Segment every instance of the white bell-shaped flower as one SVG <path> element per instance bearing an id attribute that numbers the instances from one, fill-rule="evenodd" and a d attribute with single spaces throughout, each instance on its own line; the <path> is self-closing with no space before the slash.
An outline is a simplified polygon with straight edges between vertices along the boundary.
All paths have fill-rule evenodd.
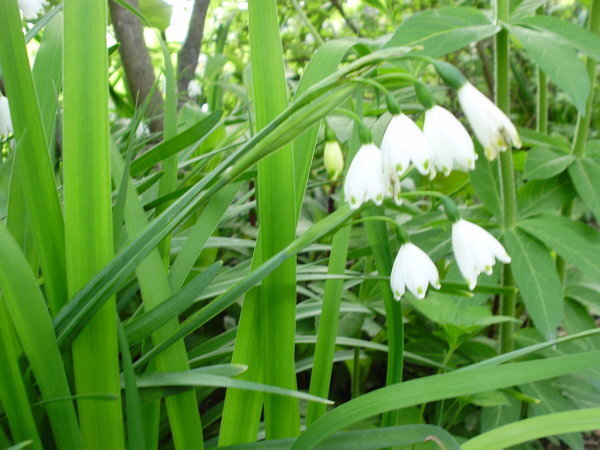
<path id="1" fill-rule="evenodd" d="M 200 85 L 196 79 L 192 79 L 189 83 L 187 88 L 188 94 L 190 98 L 195 98 L 199 97 L 201 93 L 201 89 Z"/>
<path id="2" fill-rule="evenodd" d="M 421 174 L 425 175 L 429 173 L 430 166 L 431 152 L 429 143 L 422 131 L 407 115 L 403 114 L 394 115 L 389 123 L 384 135 L 381 148 L 385 165 L 390 166 L 397 175 L 401 175 L 407 171 L 411 162 Z"/>
<path id="3" fill-rule="evenodd" d="M 510 263 L 511 259 L 506 250 L 494 236 L 482 228 L 468 221 L 461 219 L 454 223 L 452 227 L 452 247 L 458 267 L 463 277 L 471 290 L 475 288 L 478 275 L 482 272 L 491 275 L 493 268 L 496 259 L 506 264 Z"/>
<path id="4" fill-rule="evenodd" d="M 447 175 L 454 169 L 465 171 L 469 171 L 474 169 L 477 157 L 472 140 L 466 129 L 454 115 L 442 107 L 436 105 L 425 112 L 424 133 L 429 142 L 432 153 L 432 161 L 435 169 L 442 172 Z"/>
<path id="5" fill-rule="evenodd" d="M 375 144 L 363 144 L 352 161 L 347 173 L 344 185 L 344 193 L 345 199 L 352 209 L 357 209 L 366 201 L 371 200 L 378 205 L 382 203 L 389 190 L 389 179 L 384 172 L 381 152 Z"/>
<path id="6" fill-rule="evenodd" d="M 8 100 L 5 96 L 0 95 L 0 137 L 6 137 L 13 132 L 12 122 Z"/>
<path id="7" fill-rule="evenodd" d="M 44 10 L 44 7 L 49 3 L 45 0 L 18 0 L 18 4 L 23 14 L 23 17 L 28 20 L 32 20 L 38 17 Z"/>
<path id="8" fill-rule="evenodd" d="M 390 278 L 390 284 L 395 299 L 399 301 L 407 289 L 419 299 L 424 299 L 429 284 L 436 289 L 440 288 L 439 276 L 438 271 L 434 263 L 426 253 L 418 247 L 411 243 L 407 242 L 401 246 L 393 265 Z"/>
<path id="9" fill-rule="evenodd" d="M 494 160 L 498 156 L 498 152 L 507 150 L 511 145 L 517 148 L 521 148 L 521 141 L 518 133 L 515 127 L 511 121 L 495 104 L 476 88 L 471 84 L 467 82 L 458 91 L 458 98 L 461 106 L 474 132 L 484 149 L 486 157 L 490 160 Z"/>

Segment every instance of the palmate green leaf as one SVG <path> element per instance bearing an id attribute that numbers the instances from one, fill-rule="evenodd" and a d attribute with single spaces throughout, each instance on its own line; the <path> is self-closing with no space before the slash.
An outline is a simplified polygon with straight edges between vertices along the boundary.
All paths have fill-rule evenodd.
<path id="1" fill-rule="evenodd" d="M 25 353 L 30 363 L 44 400 L 48 401 L 55 398 L 70 398 L 71 394 L 61 354 L 58 347 L 52 321 L 45 300 L 38 287 L 36 279 L 15 240 L 5 226 L 0 221 L 0 246 L 4 255 L 0 260 L 0 286 L 5 304 L 14 324 L 14 328 Z M 46 408 L 58 447 L 62 449 L 81 448 L 82 444 L 74 406 L 71 400 L 46 404 Z M 11 326 L 3 323 L 2 327 Z M 13 345 L 14 341 L 7 344 Z"/>
<path id="2" fill-rule="evenodd" d="M 475 450 L 479 449 L 500 450 L 525 442 L 557 434 L 595 430 L 600 428 L 600 408 L 586 409 L 549 414 L 519 421 L 482 434 L 462 444 L 463 450 Z"/>
<path id="3" fill-rule="evenodd" d="M 546 179 L 552 177 L 561 173 L 575 160 L 575 156 L 569 153 L 566 153 L 559 150 L 547 147 L 535 147 L 526 153 L 527 155 L 523 177 L 528 180 L 541 179 Z"/>
<path id="4" fill-rule="evenodd" d="M 577 192 L 585 204 L 592 212 L 597 219 L 600 218 L 600 163 L 591 158 L 584 157 L 576 159 L 569 167 L 569 174 Z"/>
<path id="5" fill-rule="evenodd" d="M 593 279 L 600 280 L 600 253 L 598 249 L 600 245 L 600 234 L 597 230 L 582 223 L 560 216 L 545 214 L 519 222 L 518 227 L 541 241 L 547 246 L 555 251 L 563 258 Z"/>
<path id="6" fill-rule="evenodd" d="M 528 55 L 548 76 L 555 84 L 567 94 L 579 112 L 584 113 L 590 88 L 590 83 L 586 68 L 573 48 L 563 43 L 554 33 L 536 30 L 515 25 L 504 25 L 507 29 L 523 46 Z M 547 42 L 553 42 L 550 47 Z"/>
<path id="7" fill-rule="evenodd" d="M 539 7 L 545 5 L 548 0 L 521 0 L 520 2 L 514 1 L 510 2 L 511 11 L 510 16 L 510 21 L 514 23 L 536 12 Z"/>
<path id="8" fill-rule="evenodd" d="M 409 425 L 363 430 L 355 430 L 338 433 L 328 437 L 319 444 L 312 448 L 320 450 L 334 450 L 342 448 L 346 450 L 360 450 L 377 449 L 422 443 L 433 441 L 440 442 L 445 450 L 460 450 L 460 445 L 452 436 L 442 428 L 432 425 Z M 282 439 L 222 447 L 227 450 L 253 450 L 258 449 L 281 450 L 289 450 L 295 439 Z"/>
<path id="9" fill-rule="evenodd" d="M 561 208 L 574 198 L 576 195 L 575 189 L 568 174 L 563 173 L 558 176 L 542 180 L 530 180 L 518 189 L 518 207 L 520 216 L 525 217 L 545 212 L 552 209 L 557 210 Z"/>
<path id="10" fill-rule="evenodd" d="M 504 235 L 503 241 L 509 254 L 512 258 L 511 267 L 519 292 L 536 327 L 547 339 L 555 337 L 557 327 L 563 316 L 563 308 L 562 287 L 556 269 L 555 264 L 549 253 L 539 242 L 518 230 L 507 230 Z"/>
<path id="11" fill-rule="evenodd" d="M 545 15 L 532 16 L 521 21 L 520 24 L 534 28 L 543 31 L 547 31 L 553 33 L 561 44 L 569 46 L 579 51 L 596 60 L 600 59 L 600 36 L 574 23 L 563 20 L 553 16 Z"/>
<path id="12" fill-rule="evenodd" d="M 485 156 L 483 150 L 480 145 L 475 146 L 479 156 L 475 169 L 469 173 L 470 178 L 475 194 L 484 204 L 496 218 L 502 218 L 502 201 L 499 186 L 499 178 L 498 163 L 495 161 L 489 161 Z M 438 233 L 434 236 L 438 238 Z"/>
<path id="13" fill-rule="evenodd" d="M 488 17 L 481 11 L 473 8 L 463 7 L 445 7 L 447 8 L 431 9 L 415 14 L 403 22 L 396 30 L 391 38 L 383 47 L 406 46 L 422 46 L 425 54 L 436 57 L 446 54 L 464 47 L 473 42 L 486 38 L 495 34 L 499 31 L 500 27 L 492 23 Z"/>
<path id="14" fill-rule="evenodd" d="M 555 134 L 550 135 L 546 133 L 539 132 L 535 130 L 523 127 L 517 127 L 520 136 L 523 144 L 526 147 L 536 147 L 534 146 L 548 147 L 559 150 L 561 150 L 565 153 L 571 152 L 570 143 L 566 138 L 561 135 Z"/>
<path id="15" fill-rule="evenodd" d="M 357 422 L 387 411 L 449 398 L 464 396 L 555 377 L 600 365 L 600 351 L 581 353 L 532 361 L 514 363 L 493 367 L 480 368 L 424 377 L 389 386 L 372 391 L 348 402 L 329 412 L 318 420 L 299 437 L 292 447 L 297 450 L 312 448 L 335 432 Z M 488 448 L 484 446 L 472 448 Z"/>
<path id="16" fill-rule="evenodd" d="M 535 416 L 552 413 L 576 409 L 574 403 L 560 393 L 561 392 L 548 381 L 542 381 L 521 386 L 520 389 L 523 393 L 540 400 L 541 403 L 530 405 L 528 409 L 530 417 Z M 584 449 L 583 440 L 581 434 L 573 433 L 559 436 L 559 438 L 567 444 L 570 448 L 577 449 Z"/>
<path id="17" fill-rule="evenodd" d="M 139 0 L 139 10 L 149 22 L 154 27 L 162 31 L 166 30 L 170 24 L 172 12 L 172 6 L 163 0 Z"/>

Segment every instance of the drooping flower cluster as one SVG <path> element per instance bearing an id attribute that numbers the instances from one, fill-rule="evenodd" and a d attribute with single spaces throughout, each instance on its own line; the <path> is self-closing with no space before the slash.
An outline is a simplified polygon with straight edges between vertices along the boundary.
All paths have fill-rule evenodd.
<path id="1" fill-rule="evenodd" d="M 18 0 L 18 3 L 21 10 L 25 19 L 30 20 L 36 19 L 44 10 L 44 7 L 48 5 L 48 2 L 45 0 Z"/>
<path id="2" fill-rule="evenodd" d="M 373 142 L 364 143 L 354 158 L 347 172 L 344 187 L 345 199 L 352 209 L 356 209 L 369 200 L 380 206 L 385 197 L 392 197 L 396 203 L 400 203 L 400 177 L 408 171 L 411 165 L 422 174 L 434 178 L 439 171 L 447 176 L 454 170 L 467 172 L 473 170 L 478 156 L 470 135 L 458 119 L 448 110 L 435 104 L 427 88 L 420 82 L 415 82 L 415 88 L 419 99 L 425 108 L 423 130 L 405 114 L 401 112 L 399 105 L 387 94 L 387 101 L 392 117 L 384 134 L 380 151 Z M 441 77 L 457 90 L 459 102 L 478 140 L 484 148 L 486 158 L 492 160 L 512 146 L 519 148 L 521 144 L 517 130 L 510 120 L 498 107 L 467 81 L 457 69 L 445 63 L 434 62 L 436 69 Z M 458 211 L 449 213 L 447 208 L 447 213 L 452 222 L 452 248 L 458 267 L 470 290 L 474 289 L 480 272 L 491 274 L 496 260 L 508 264 L 511 260 L 503 246 L 488 232 L 475 224 L 459 218 Z M 398 301 L 407 290 L 420 299 L 425 297 L 428 286 L 440 289 L 439 274 L 434 263 L 425 252 L 410 242 L 404 237 L 392 269 L 390 283 L 394 296 Z"/>
<path id="3" fill-rule="evenodd" d="M 0 95 L 0 138 L 5 138 L 12 133 L 13 129 L 8 100 L 5 96 Z"/>
<path id="4" fill-rule="evenodd" d="M 511 263 L 511 258 L 501 244 L 488 232 L 482 228 L 464 219 L 460 219 L 452 225 L 452 246 L 457 265 L 470 290 L 475 288 L 479 273 L 491 274 L 496 260 L 506 264 Z M 437 268 L 428 255 L 422 250 L 410 242 L 402 244 L 394 262 L 390 278 L 390 285 L 395 299 L 400 300 L 407 288 L 416 298 L 421 299 L 425 297 L 428 285 L 436 289 L 441 287 Z"/>

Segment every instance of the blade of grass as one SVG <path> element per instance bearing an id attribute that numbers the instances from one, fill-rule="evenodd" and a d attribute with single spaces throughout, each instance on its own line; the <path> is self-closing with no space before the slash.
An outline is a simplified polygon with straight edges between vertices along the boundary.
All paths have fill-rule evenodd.
<path id="1" fill-rule="evenodd" d="M 294 450 L 311 448 L 335 432 L 361 420 L 389 411 L 439 400 L 473 394 L 556 377 L 600 365 L 600 350 L 525 362 L 512 363 L 495 367 L 479 368 L 461 372 L 453 372 L 420 378 L 389 386 L 372 391 L 348 402 L 331 411 L 319 419 L 303 434 L 299 437 L 292 447 Z"/>
<path id="2" fill-rule="evenodd" d="M 48 401 L 55 398 L 70 398 L 71 394 L 50 314 L 45 301 L 38 287 L 36 279 L 25 257 L 7 228 L 0 222 L 0 247 L 3 251 L 3 257 L 0 261 L 0 285 L 7 308 L 24 351 L 30 363 L 44 400 Z M 73 402 L 69 401 L 47 403 L 46 408 L 57 445 L 61 449 L 81 448 L 82 443 Z"/>
<path id="3" fill-rule="evenodd" d="M 177 134 L 177 96 L 175 75 L 169 51 L 163 39 L 159 38 L 165 69 L 165 87 L 166 91 L 165 98 L 163 119 L 164 123 L 163 142 L 173 137 Z M 163 175 L 159 181 L 158 196 L 161 197 L 170 193 L 177 187 L 178 157 L 175 153 L 162 161 L 162 169 Z M 162 257 L 165 268 L 168 269 L 170 260 L 171 234 L 168 234 L 159 245 L 158 249 Z M 170 203 L 163 203 L 156 208 L 156 214 L 159 214 L 167 208 Z"/>
<path id="4" fill-rule="evenodd" d="M 29 405 L 26 388 L 22 378 L 15 345 L 13 327 L 3 299 L 0 299 L 0 367 L 2 368 L 0 378 L 0 403 L 6 416 L 14 442 L 31 440 L 33 448 L 39 450 L 43 448 L 33 415 Z"/>
<path id="5" fill-rule="evenodd" d="M 132 360 L 127 339 L 120 321 L 118 324 L 118 331 L 119 345 L 122 358 L 125 399 L 125 404 L 127 419 L 127 428 L 128 444 L 130 449 L 146 449 L 145 440 L 144 425 L 141 410 L 140 396 L 137 387 L 135 374 L 132 363 Z"/>
<path id="6" fill-rule="evenodd" d="M 194 391 L 188 391 L 180 394 L 171 396 L 166 399 L 167 410 L 175 447 L 179 449 L 196 448 L 203 448 L 202 429 L 196 398 Z M 150 311 L 157 307 L 171 296 L 171 290 L 165 273 L 164 264 L 157 249 L 151 252 L 145 260 L 137 268 L 136 273 L 142 294 L 145 310 Z M 127 189 L 127 200 L 125 204 L 125 223 L 128 235 L 133 239 L 147 225 L 147 219 L 139 198 L 130 180 Z M 167 351 L 157 358 L 156 365 L 157 370 L 161 372 L 176 371 L 184 371 L 189 369 L 186 349 L 183 341 L 179 341 Z M 178 328 L 178 321 L 175 317 L 153 333 L 152 339 L 155 345 Z M 111 153 L 114 181 L 118 182 L 122 179 L 125 165 L 114 145 Z"/>
<path id="7" fill-rule="evenodd" d="M 260 307 L 261 347 L 256 351 L 254 361 L 263 361 L 263 383 L 288 389 L 295 389 L 294 350 L 296 293 L 296 264 L 294 258 L 288 258 L 273 273 L 262 280 L 259 297 Z M 249 18 L 253 97 L 255 109 L 256 128 L 261 129 L 287 107 L 288 99 L 282 48 L 280 37 L 276 0 L 249 0 Z M 293 156 L 291 146 L 285 146 L 263 160 L 257 165 L 257 210 L 259 222 L 259 241 L 257 251 L 261 261 L 266 261 L 294 240 L 296 223 Z M 300 431 L 298 402 L 294 399 L 266 394 L 264 398 L 264 420 L 267 439 L 296 436 Z"/>
<path id="8" fill-rule="evenodd" d="M 348 220 L 361 210 L 351 210 L 346 205 L 335 212 L 321 220 L 286 247 L 261 265 L 231 287 L 224 293 L 196 313 L 192 315 L 182 323 L 178 331 L 173 334 L 140 358 L 134 365 L 139 366 L 146 364 L 158 354 L 178 340 L 186 336 L 231 305 L 238 299 L 278 267 L 285 260 L 296 255 L 300 251 L 307 246 L 343 225 Z"/>
<path id="9" fill-rule="evenodd" d="M 3 79 L 9 100 L 12 120 L 17 146 L 18 169 L 22 181 L 21 185 L 27 205 L 31 225 L 44 276 L 45 291 L 51 311 L 55 314 L 67 299 L 67 290 L 65 282 L 65 248 L 63 219 L 47 147 L 45 134 L 24 39 L 21 29 L 22 23 L 16 0 L 0 1 L 0 27 L 3 31 L 0 41 L 0 60 L 3 70 Z"/>
<path id="10" fill-rule="evenodd" d="M 85 1 L 64 0 L 64 143 L 63 148 L 66 251 L 69 295 L 73 296 L 109 262 L 113 253 L 108 108 L 108 58 L 106 48 L 107 3 L 102 0 Z M 110 402 L 79 400 L 78 407 L 84 447 L 90 449 L 107 449 L 114 450 L 124 448 L 123 423 L 121 411 L 115 300 L 113 296 L 100 309 L 73 343 L 74 374 L 77 394 L 114 394 L 118 400 Z"/>
<path id="11" fill-rule="evenodd" d="M 499 427 L 469 440 L 462 445 L 463 450 L 487 449 L 492 450 L 508 448 L 529 441 L 559 434 L 571 432 L 594 431 L 600 429 L 600 408 L 585 409 L 555 413 L 534 417 Z"/>
<path id="12" fill-rule="evenodd" d="M 234 183 L 224 188 L 211 199 L 204 210 L 200 215 L 195 225 L 191 228 L 188 236 L 185 242 L 181 248 L 169 271 L 169 280 L 173 290 L 179 289 L 184 283 L 200 253 L 219 222 L 241 187 L 241 183 Z"/>

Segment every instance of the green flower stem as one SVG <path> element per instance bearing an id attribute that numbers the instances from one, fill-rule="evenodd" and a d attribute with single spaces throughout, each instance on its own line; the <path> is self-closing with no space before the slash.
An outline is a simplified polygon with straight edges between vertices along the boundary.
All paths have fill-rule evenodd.
<path id="1" fill-rule="evenodd" d="M 583 156 L 589 131 L 589 127 L 591 119 L 594 96 L 596 66 L 597 62 L 588 56 L 586 64 L 591 85 L 590 92 L 587 100 L 585 114 L 578 116 L 572 150 L 573 154 L 578 158 Z M 593 0 L 591 6 L 588 27 L 590 31 L 596 34 L 600 33 L 600 0 Z M 556 266 L 560 278 L 564 285 L 566 274 L 566 263 L 563 258 L 557 256 Z M 573 200 L 563 207 L 561 214 L 566 217 L 570 217 L 573 210 Z"/>
<path id="2" fill-rule="evenodd" d="M 510 110 L 509 60 L 509 36 L 507 30 L 503 29 L 495 36 L 495 59 L 496 105 L 508 115 Z M 516 191 L 512 153 L 511 151 L 500 152 L 499 162 L 500 172 L 500 182 L 503 204 L 503 225 L 506 230 L 514 227 L 517 219 L 516 196 Z M 500 329 L 501 351 L 505 353 L 514 349 L 514 326 L 512 322 L 501 323 Z M 508 316 L 514 316 L 516 307 L 516 294 L 504 294 L 501 299 L 501 314 Z M 509 15 L 509 0 L 495 0 L 496 22 L 508 21 Z M 503 276 L 503 285 L 512 286 L 514 282 L 510 266 L 505 266 Z"/>

